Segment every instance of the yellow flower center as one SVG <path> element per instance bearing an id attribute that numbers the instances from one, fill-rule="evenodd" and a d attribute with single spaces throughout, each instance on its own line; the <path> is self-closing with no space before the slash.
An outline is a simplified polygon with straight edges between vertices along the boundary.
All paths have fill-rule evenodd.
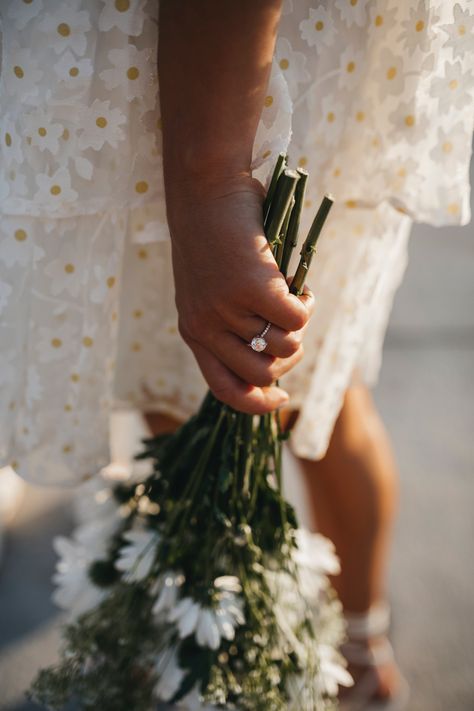
<path id="1" fill-rule="evenodd" d="M 406 126 L 411 127 L 415 124 L 415 117 L 412 115 L 407 115 L 405 118 L 405 122 Z"/>
<path id="2" fill-rule="evenodd" d="M 73 264 L 69 263 L 67 264 L 66 264 L 64 268 L 65 272 L 70 274 L 74 272 L 75 270 L 75 268 Z"/>
<path id="3" fill-rule="evenodd" d="M 320 20 L 315 23 L 315 28 L 318 32 L 323 30 L 324 26 L 324 22 Z"/>
<path id="4" fill-rule="evenodd" d="M 147 192 L 149 187 L 147 182 L 145 181 L 140 181 L 136 183 L 135 188 L 136 192 L 142 194 Z"/>
<path id="5" fill-rule="evenodd" d="M 56 348 L 60 348 L 62 345 L 62 340 L 59 338 L 53 338 L 51 341 L 51 343 L 52 347 Z"/>
<path id="6" fill-rule="evenodd" d="M 107 122 L 108 123 L 106 118 L 102 116 L 98 116 L 96 120 L 96 125 L 100 128 L 104 128 L 107 126 Z"/>
<path id="7" fill-rule="evenodd" d="M 129 10 L 130 4 L 129 0 L 115 0 L 115 6 L 116 10 L 120 12 L 125 12 Z"/>
<path id="8" fill-rule="evenodd" d="M 50 189 L 50 193 L 55 196 L 59 195 L 61 192 L 61 188 L 59 185 L 55 184 L 56 185 L 52 185 Z"/>
<path id="9" fill-rule="evenodd" d="M 60 23 L 57 27 L 57 32 L 63 37 L 67 37 L 71 34 L 71 30 L 69 25 L 66 23 Z"/>
<path id="10" fill-rule="evenodd" d="M 41 137 L 45 137 L 47 135 L 47 131 L 44 127 L 40 127 L 39 129 L 38 127 L 38 133 Z"/>
<path id="11" fill-rule="evenodd" d="M 348 63 L 346 69 L 348 73 L 352 73 L 355 69 L 355 63 L 352 61 Z"/>
<path id="12" fill-rule="evenodd" d="M 379 15 L 378 14 L 375 18 L 374 23 L 376 27 L 380 27 L 383 23 L 383 16 Z"/>
<path id="13" fill-rule="evenodd" d="M 72 77 L 74 77 L 78 76 L 79 72 L 79 71 L 78 67 L 74 67 L 76 66 L 72 67 L 71 67 L 69 71 L 69 75 Z"/>
<path id="14" fill-rule="evenodd" d="M 129 80 L 135 80 L 138 78 L 139 74 L 139 70 L 137 67 L 133 66 L 127 70 L 127 76 Z"/>
<path id="15" fill-rule="evenodd" d="M 9 148 L 12 144 L 12 139 L 10 133 L 7 132 L 5 135 L 5 143 Z"/>
<path id="16" fill-rule="evenodd" d="M 27 237 L 27 232 L 23 229 L 17 229 L 14 234 L 16 240 L 20 242 L 25 241 Z"/>
<path id="17" fill-rule="evenodd" d="M 386 75 L 388 80 L 393 80 L 395 77 L 397 73 L 397 71 L 396 67 L 392 66 L 387 70 L 387 74 Z"/>
<path id="18" fill-rule="evenodd" d="M 425 24 L 423 20 L 419 20 L 416 24 L 415 28 L 417 32 L 421 32 L 424 28 Z"/>
<path id="19" fill-rule="evenodd" d="M 14 66 L 13 70 L 16 77 L 20 79 L 24 77 L 24 72 L 21 66 Z"/>
<path id="20" fill-rule="evenodd" d="M 282 70 L 286 70 L 289 66 L 289 60 L 285 58 L 284 58 L 280 60 L 279 65 Z"/>

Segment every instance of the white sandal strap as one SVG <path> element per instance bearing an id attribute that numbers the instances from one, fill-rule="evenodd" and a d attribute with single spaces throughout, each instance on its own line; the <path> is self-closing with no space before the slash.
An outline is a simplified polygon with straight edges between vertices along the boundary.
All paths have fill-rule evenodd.
<path id="1" fill-rule="evenodd" d="M 347 627 L 346 629 L 348 638 L 352 641 L 360 641 L 383 635 L 387 633 L 390 625 L 390 607 L 387 602 L 382 601 L 371 606 L 367 612 L 361 613 L 349 612 L 345 611 L 344 615 Z"/>
<path id="2" fill-rule="evenodd" d="M 394 661 L 394 654 L 392 646 L 386 637 L 382 637 L 369 647 L 365 646 L 361 642 L 351 641 L 346 642 L 341 646 L 341 651 L 346 660 L 351 664 L 359 666 L 370 667 L 378 667 Z"/>

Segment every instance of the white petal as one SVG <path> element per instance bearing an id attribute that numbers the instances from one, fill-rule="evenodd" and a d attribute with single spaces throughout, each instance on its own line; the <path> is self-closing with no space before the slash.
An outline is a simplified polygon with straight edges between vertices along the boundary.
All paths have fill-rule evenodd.
<path id="1" fill-rule="evenodd" d="M 214 650 L 218 649 L 220 642 L 220 636 L 214 613 L 208 609 L 202 609 L 199 614 L 199 618 L 196 630 L 196 640 L 200 646 L 207 646 Z"/>
<path id="2" fill-rule="evenodd" d="M 237 576 L 221 576 L 215 579 L 214 584 L 216 588 L 224 590 L 235 593 L 240 593 L 242 589 L 241 584 Z"/>
<path id="3" fill-rule="evenodd" d="M 184 616 L 181 617 L 177 624 L 179 633 L 181 638 L 184 638 L 191 634 L 195 629 L 199 618 L 200 606 L 196 603 L 193 602 L 191 606 Z"/>
<path id="4" fill-rule="evenodd" d="M 233 619 L 224 610 L 218 609 L 216 612 L 216 620 L 221 636 L 228 640 L 234 639 L 235 635 L 235 631 L 233 623 Z"/>

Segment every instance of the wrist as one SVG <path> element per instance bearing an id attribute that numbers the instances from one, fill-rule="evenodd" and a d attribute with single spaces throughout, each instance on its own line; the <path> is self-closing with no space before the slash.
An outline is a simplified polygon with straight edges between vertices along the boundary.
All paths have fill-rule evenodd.
<path id="1" fill-rule="evenodd" d="M 179 235 L 179 227 L 190 220 L 194 221 L 200 214 L 207 214 L 211 212 L 211 206 L 216 206 L 223 198 L 227 198 L 240 193 L 251 192 L 263 203 L 265 192 L 263 185 L 257 179 L 252 177 L 249 170 L 232 169 L 228 166 L 207 166 L 204 171 L 202 164 L 198 170 L 193 170 L 188 172 L 183 170 L 168 171 L 165 176 L 165 186 L 167 217 L 171 232 L 175 230 Z"/>

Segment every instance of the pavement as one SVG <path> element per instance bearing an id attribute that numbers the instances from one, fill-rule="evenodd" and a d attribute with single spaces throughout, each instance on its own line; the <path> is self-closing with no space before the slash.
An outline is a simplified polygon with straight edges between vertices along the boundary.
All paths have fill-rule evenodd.
<path id="1" fill-rule="evenodd" d="M 408 271 L 396 299 L 385 343 L 383 368 L 374 396 L 393 440 L 401 477 L 401 499 L 390 570 L 390 591 L 394 620 L 393 638 L 399 662 L 411 686 L 410 711 L 474 711 L 474 434 L 474 227 L 438 229 L 416 225 L 412 236 Z M 61 618 L 51 602 L 51 576 L 56 560 L 50 544 L 54 535 L 69 533 L 73 524 L 69 492 L 29 487 L 18 515 L 7 530 L 3 560 L 0 569 L 0 711 L 33 711 L 39 707 L 24 700 L 23 693 L 38 668 L 55 660 Z"/>

